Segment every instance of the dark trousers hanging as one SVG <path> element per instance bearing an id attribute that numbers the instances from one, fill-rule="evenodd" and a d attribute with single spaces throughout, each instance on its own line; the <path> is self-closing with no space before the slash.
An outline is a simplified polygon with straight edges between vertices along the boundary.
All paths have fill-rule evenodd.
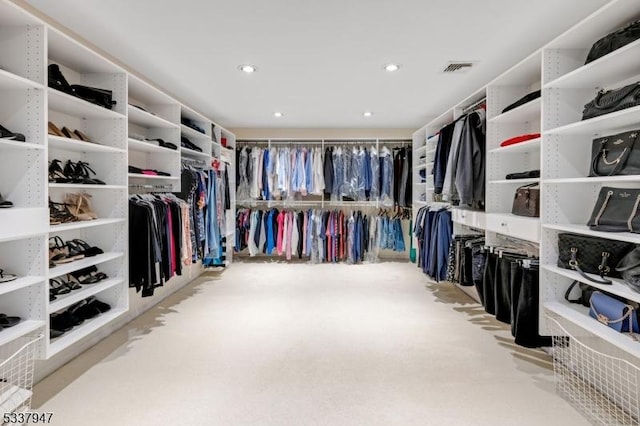
<path id="1" fill-rule="evenodd" d="M 531 348 L 547 346 L 551 346 L 551 337 L 543 337 L 539 335 L 539 268 L 532 266 L 527 268 L 520 266 L 521 273 L 520 276 L 514 275 L 512 280 L 513 316 L 511 331 L 515 339 L 515 343 L 522 346 Z"/>

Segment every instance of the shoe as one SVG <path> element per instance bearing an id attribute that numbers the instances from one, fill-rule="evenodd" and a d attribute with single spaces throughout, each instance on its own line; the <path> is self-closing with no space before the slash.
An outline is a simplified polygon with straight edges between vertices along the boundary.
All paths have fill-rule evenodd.
<path id="1" fill-rule="evenodd" d="M 49 162 L 48 175 L 48 179 L 50 183 L 69 183 L 73 181 L 73 178 L 66 173 L 61 166 L 61 160 L 55 159 Z"/>
<path id="2" fill-rule="evenodd" d="M 81 161 L 75 163 L 70 160 L 68 160 L 64 168 L 63 172 L 65 176 L 71 178 L 73 183 L 89 184 L 94 185 L 105 185 L 105 182 L 95 178 L 91 178 L 91 175 L 96 175 L 95 171 L 90 167 L 88 163 Z"/>
<path id="3" fill-rule="evenodd" d="M 11 140 L 24 142 L 26 140 L 24 135 L 20 133 L 14 133 L 10 131 L 4 127 L 0 125 L 0 139 L 7 140 Z"/>
<path id="4" fill-rule="evenodd" d="M 68 128 L 67 127 L 63 127 L 61 130 L 65 137 L 72 139 L 79 140 L 83 140 L 78 136 L 72 131 Z"/>
<path id="5" fill-rule="evenodd" d="M 71 288 L 64 283 L 63 281 L 56 279 L 50 279 L 49 282 L 49 291 L 50 295 L 58 296 L 59 295 L 67 294 L 71 292 Z"/>
<path id="6" fill-rule="evenodd" d="M 71 241 L 79 246 L 86 257 L 91 257 L 95 256 L 99 254 L 103 254 L 104 252 L 103 250 L 96 246 L 92 246 L 85 242 L 85 241 L 79 239 L 75 239 Z"/>
<path id="7" fill-rule="evenodd" d="M 0 208 L 10 208 L 14 207 L 13 203 L 3 198 L 2 194 L 0 194 Z"/>
<path id="8" fill-rule="evenodd" d="M 48 134 L 51 135 L 62 137 L 66 137 L 65 136 L 62 132 L 53 122 L 49 121 L 48 124 Z"/>
<path id="9" fill-rule="evenodd" d="M 49 237 L 49 261 L 55 265 L 70 263 L 80 258 L 70 256 L 63 241 L 59 236 Z"/>
<path id="10" fill-rule="evenodd" d="M 109 277 L 102 272 L 98 272 L 97 267 L 91 266 L 78 271 L 75 271 L 70 274 L 82 285 L 94 284 L 104 280 Z"/>
<path id="11" fill-rule="evenodd" d="M 73 260 L 77 260 L 81 259 L 85 257 L 85 255 L 80 247 L 72 241 L 65 241 L 64 245 L 67 251 L 68 255 L 69 258 L 73 258 Z"/>
<path id="12" fill-rule="evenodd" d="M 69 205 L 64 203 L 58 203 L 52 202 L 49 198 L 49 207 L 50 225 L 56 225 L 64 223 L 68 223 L 78 221 L 78 219 L 73 215 L 69 209 Z"/>
<path id="13" fill-rule="evenodd" d="M 87 142 L 94 143 L 89 136 L 77 129 L 75 129 L 74 132 L 74 134 L 78 136 L 79 139 L 84 141 Z"/>
<path id="14" fill-rule="evenodd" d="M 72 275 L 68 273 L 66 277 L 67 281 L 63 283 L 72 291 L 82 289 L 81 283 Z"/>
<path id="15" fill-rule="evenodd" d="M 91 195 L 86 193 L 70 193 L 66 195 L 65 203 L 69 205 L 71 213 L 79 220 L 93 220 L 98 218 L 97 214 L 92 210 L 90 202 Z"/>
<path id="16" fill-rule="evenodd" d="M 0 313 L 0 328 L 4 329 L 12 327 L 16 325 L 20 322 L 21 318 L 16 316 L 8 316 L 4 313 Z"/>
<path id="17" fill-rule="evenodd" d="M 0 283 L 3 283 L 13 281 L 17 279 L 16 275 L 12 274 L 4 273 L 4 269 L 0 269 Z"/>

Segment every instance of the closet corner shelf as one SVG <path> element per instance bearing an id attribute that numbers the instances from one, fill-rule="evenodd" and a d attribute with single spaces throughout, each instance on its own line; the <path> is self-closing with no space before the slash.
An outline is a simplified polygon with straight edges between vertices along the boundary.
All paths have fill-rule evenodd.
<path id="1" fill-rule="evenodd" d="M 88 153 L 89 152 L 121 153 L 125 153 L 125 150 L 109 146 L 84 141 L 80 141 L 70 138 L 48 135 L 49 147 L 71 151 Z"/>
<path id="2" fill-rule="evenodd" d="M 34 320 L 25 320 L 10 328 L 4 329 L 0 333 L 0 347 L 22 336 L 26 335 L 44 327 L 45 324 L 44 321 Z"/>
<path id="3" fill-rule="evenodd" d="M 488 152 L 493 153 L 499 154 L 503 153 L 525 153 L 536 150 L 540 150 L 541 142 L 541 138 L 535 138 L 527 141 L 493 149 Z"/>
<path id="4" fill-rule="evenodd" d="M 192 157 L 196 157 L 200 158 L 209 159 L 211 158 L 211 155 L 204 152 L 200 152 L 196 151 L 183 147 L 181 147 L 181 151 L 180 152 L 184 155 Z"/>
<path id="5" fill-rule="evenodd" d="M 49 269 L 48 277 L 52 278 L 67 274 L 87 267 L 96 265 L 120 258 L 124 256 L 124 253 L 118 252 L 108 252 L 99 255 L 78 260 Z"/>
<path id="6" fill-rule="evenodd" d="M 122 278 L 115 278 L 113 279 L 108 279 L 95 284 L 85 285 L 80 289 L 76 290 L 64 295 L 59 295 L 55 301 L 49 303 L 48 309 L 48 313 L 56 312 L 84 299 L 124 283 Z"/>
<path id="7" fill-rule="evenodd" d="M 640 54 L 640 40 L 636 40 L 588 64 L 582 66 L 546 84 L 544 88 L 589 88 L 600 87 L 609 88 L 619 82 L 638 75 L 638 63 L 637 59 Z"/>
<path id="8" fill-rule="evenodd" d="M 624 333 L 620 333 L 594 319 L 589 316 L 589 308 L 577 304 L 572 305 L 562 302 L 549 302 L 544 304 L 544 308 L 581 328 L 638 358 L 640 358 L 640 344 Z"/>
<path id="9" fill-rule="evenodd" d="M 13 281 L 8 282 L 0 284 L 0 295 L 5 294 L 31 286 L 45 281 L 47 279 L 43 276 L 27 276 L 18 278 Z"/>
<path id="10" fill-rule="evenodd" d="M 128 173 L 129 178 L 137 179 L 162 180 L 176 180 L 174 181 L 180 180 L 180 177 L 170 176 L 159 176 L 142 174 L 132 173 Z"/>
<path id="11" fill-rule="evenodd" d="M 132 105 L 128 105 L 128 114 L 129 122 L 146 128 L 162 128 L 177 129 L 179 126 L 159 116 L 146 111 L 144 111 Z"/>
<path id="12" fill-rule="evenodd" d="M 636 182 L 640 182 L 640 175 L 625 175 L 623 176 L 613 176 L 591 177 L 565 178 L 559 178 L 545 179 L 544 182 L 546 184 L 569 184 L 592 183 L 592 184 L 607 183 Z"/>
<path id="13" fill-rule="evenodd" d="M 0 89 L 42 89 L 45 87 L 43 85 L 23 77 L 17 75 L 5 70 L 0 69 Z"/>
<path id="14" fill-rule="evenodd" d="M 124 223 L 127 219 L 119 218 L 102 218 L 104 219 L 99 219 L 66 223 L 61 224 L 57 225 L 50 225 L 49 229 L 49 233 L 57 233 L 72 230 L 82 229 L 108 225 L 115 224 Z"/>
<path id="15" fill-rule="evenodd" d="M 493 180 L 489 181 L 489 184 L 517 184 L 524 185 L 534 183 L 538 183 L 540 182 L 540 178 L 527 178 L 525 179 L 513 179 Z"/>
<path id="16" fill-rule="evenodd" d="M 200 140 L 205 141 L 210 143 L 212 142 L 211 137 L 212 136 L 205 134 L 207 133 L 202 133 L 183 124 L 182 123 L 180 127 L 182 135 L 186 136 L 187 138 L 191 138 Z"/>
<path id="17" fill-rule="evenodd" d="M 543 269 L 565 277 L 573 281 L 578 281 L 587 284 L 591 286 L 636 302 L 640 302 L 640 293 L 633 291 L 622 279 L 611 278 L 613 284 L 609 285 L 598 284 L 582 277 L 578 272 L 558 267 L 554 264 L 543 265 Z M 595 278 L 599 278 L 597 275 L 591 274 L 586 274 Z"/>
<path id="18" fill-rule="evenodd" d="M 122 308 L 118 309 L 112 308 L 111 310 L 85 322 L 58 338 L 50 341 L 48 356 L 50 357 L 56 354 L 94 332 L 100 328 L 116 319 L 127 312 L 127 310 Z"/>
<path id="19" fill-rule="evenodd" d="M 594 134 L 604 132 L 608 134 L 614 133 L 617 128 L 635 125 L 640 121 L 640 106 L 634 107 L 596 117 L 586 120 L 573 122 L 569 124 L 544 131 L 544 134 L 555 135 L 587 135 L 591 136 Z"/>
<path id="20" fill-rule="evenodd" d="M 48 90 L 49 106 L 50 109 L 82 118 L 102 118 L 106 119 L 117 118 L 126 118 L 125 115 L 112 111 L 71 95 L 62 92 L 55 89 L 49 88 Z"/>
<path id="21" fill-rule="evenodd" d="M 540 121 L 541 111 L 541 97 L 531 101 L 516 108 L 496 116 L 488 120 L 489 123 L 516 123 L 536 121 Z"/>
<path id="22" fill-rule="evenodd" d="M 142 152 L 154 153 L 171 154 L 179 155 L 180 151 L 176 149 L 176 150 L 159 146 L 152 142 L 147 142 L 129 138 L 128 141 L 128 149 L 133 151 Z"/>
<path id="23" fill-rule="evenodd" d="M 36 143 L 22 142 L 14 141 L 10 140 L 6 140 L 0 139 L 0 150 L 44 150 L 44 145 L 34 144 Z"/>
<path id="24" fill-rule="evenodd" d="M 585 235 L 627 242 L 638 244 L 640 244 L 640 235 L 628 232 L 603 232 L 591 230 L 587 225 L 569 224 L 543 224 L 543 228 L 548 229 Z"/>
<path id="25" fill-rule="evenodd" d="M 109 185 L 87 184 L 78 184 L 56 183 L 49 183 L 49 188 L 75 189 L 83 189 L 87 190 L 94 189 L 126 189 L 127 187 L 123 185 Z"/>

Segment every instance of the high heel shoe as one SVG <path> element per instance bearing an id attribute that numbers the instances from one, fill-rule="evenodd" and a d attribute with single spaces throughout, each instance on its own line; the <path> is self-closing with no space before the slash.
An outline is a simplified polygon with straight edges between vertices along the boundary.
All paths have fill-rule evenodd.
<path id="1" fill-rule="evenodd" d="M 70 193 L 66 195 L 65 203 L 71 206 L 71 212 L 77 219 L 82 221 L 87 220 L 93 220 L 98 218 L 97 214 L 92 210 L 90 202 L 91 195 L 86 193 Z"/>
<path id="2" fill-rule="evenodd" d="M 48 134 L 51 135 L 56 136 L 65 137 L 65 136 L 62 132 L 53 122 L 49 121 L 48 124 Z"/>
<path id="3" fill-rule="evenodd" d="M 72 181 L 72 178 L 62 169 L 60 160 L 55 159 L 50 161 L 48 171 L 49 178 L 49 182 L 60 183 L 68 183 Z"/>
<path id="4" fill-rule="evenodd" d="M 69 257 L 61 238 L 56 236 L 49 238 L 49 262 L 55 265 L 69 263 L 76 259 L 74 259 Z"/>
<path id="5" fill-rule="evenodd" d="M 50 225 L 56 225 L 64 223 L 74 222 L 78 220 L 71 212 L 69 209 L 69 205 L 64 203 L 58 203 L 54 202 L 49 199 L 49 207 Z"/>
<path id="6" fill-rule="evenodd" d="M 65 126 L 61 130 L 65 137 L 72 139 L 79 140 L 81 140 L 74 132 Z"/>
<path id="7" fill-rule="evenodd" d="M 80 139 L 86 142 L 94 143 L 89 136 L 77 129 L 75 129 L 74 132 Z"/>
<path id="8" fill-rule="evenodd" d="M 96 174 L 94 170 L 90 167 L 88 163 L 81 161 L 75 163 L 70 160 L 68 160 L 64 168 L 64 175 L 72 179 L 73 182 L 76 183 L 98 185 L 105 185 L 105 182 L 95 178 L 90 177 Z"/>

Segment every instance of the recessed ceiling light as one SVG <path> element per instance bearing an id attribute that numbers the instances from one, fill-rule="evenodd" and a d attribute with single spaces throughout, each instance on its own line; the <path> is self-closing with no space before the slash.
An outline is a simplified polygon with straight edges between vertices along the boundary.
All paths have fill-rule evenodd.
<path id="1" fill-rule="evenodd" d="M 246 73 L 253 73 L 257 71 L 257 67 L 247 64 L 243 64 L 238 67 L 239 70 Z"/>
<path id="2" fill-rule="evenodd" d="M 397 71 L 400 67 L 398 64 L 395 64 L 391 63 L 384 66 L 384 69 L 389 72 Z"/>
<path id="3" fill-rule="evenodd" d="M 273 115 L 278 118 L 282 117 L 284 114 L 281 112 L 274 112 L 274 114 Z"/>
<path id="4" fill-rule="evenodd" d="M 367 111 L 362 114 L 366 117 L 370 117 L 374 114 L 372 113 L 373 112 Z"/>

